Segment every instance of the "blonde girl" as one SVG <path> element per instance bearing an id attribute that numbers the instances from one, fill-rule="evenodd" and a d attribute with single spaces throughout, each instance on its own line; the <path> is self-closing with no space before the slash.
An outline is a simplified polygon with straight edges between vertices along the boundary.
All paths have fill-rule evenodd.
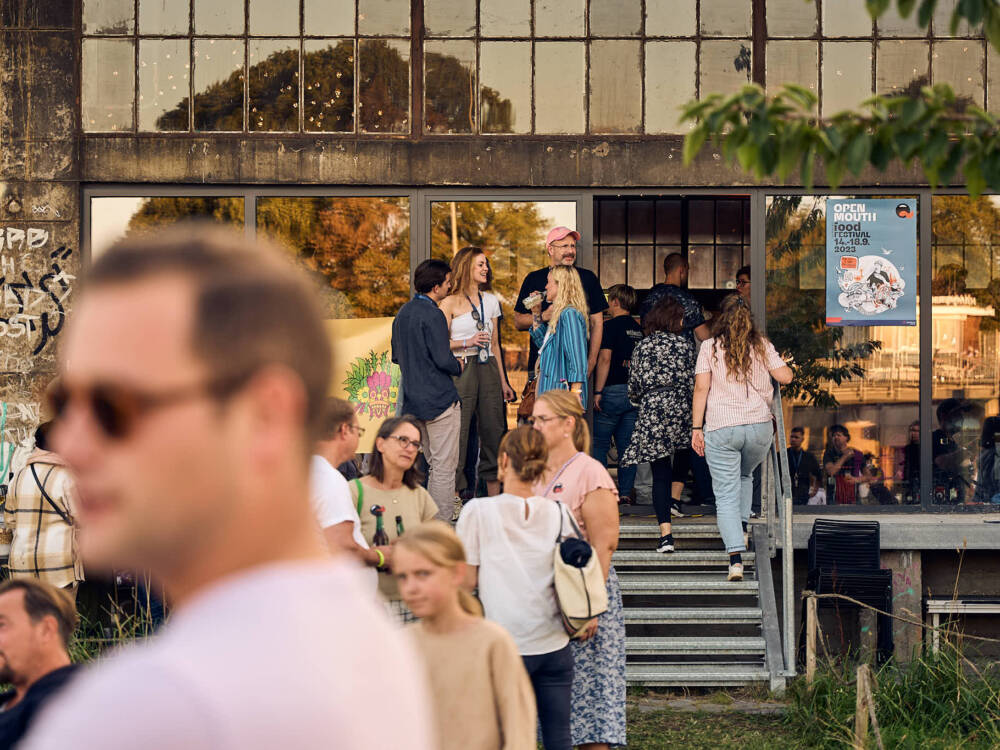
<path id="1" fill-rule="evenodd" d="M 574 268 L 566 266 L 554 266 L 549 272 L 545 291 L 547 300 L 552 304 L 552 314 L 548 324 L 541 319 L 541 301 L 532 310 L 532 326 L 530 335 L 539 349 L 537 395 L 550 390 L 570 390 L 578 396 L 582 404 L 587 404 L 588 307 L 578 272 Z"/>
<path id="2" fill-rule="evenodd" d="M 724 298 L 719 316 L 713 321 L 714 337 L 703 342 L 697 359 L 692 413 L 692 448 L 707 459 L 716 496 L 717 524 L 729 555 L 728 580 L 743 580 L 742 552 L 746 551 L 748 522 L 753 492 L 753 473 L 767 455 L 772 439 L 771 404 L 773 396 L 772 378 L 783 385 L 790 382 L 793 374 L 770 342 L 756 328 L 748 301 L 737 293 Z"/>
<path id="3" fill-rule="evenodd" d="M 461 249 L 452 260 L 452 293 L 442 301 L 440 307 L 449 325 L 451 350 L 465 365 L 455 382 L 461 401 L 461 429 L 459 439 L 459 459 L 456 477 L 456 490 L 460 493 L 468 489 L 465 471 L 469 431 L 473 415 L 477 416 L 477 429 L 480 441 L 479 476 L 486 481 L 489 495 L 500 492 L 497 477 L 497 451 L 500 440 L 506 430 L 505 402 L 514 400 L 515 394 L 509 383 L 503 366 L 499 335 L 499 329 L 502 311 L 498 297 L 492 293 L 492 273 L 485 253 L 480 247 L 469 246 Z"/>
<path id="4" fill-rule="evenodd" d="M 501 626 L 483 619 L 477 600 L 462 587 L 467 575 L 464 548 L 451 527 L 441 521 L 432 521 L 408 531 L 395 543 L 393 569 L 405 605 L 421 620 L 407 627 L 425 663 L 433 701 L 438 737 L 437 747 L 443 750 L 535 750 L 536 716 L 531 685 L 513 640 Z"/>

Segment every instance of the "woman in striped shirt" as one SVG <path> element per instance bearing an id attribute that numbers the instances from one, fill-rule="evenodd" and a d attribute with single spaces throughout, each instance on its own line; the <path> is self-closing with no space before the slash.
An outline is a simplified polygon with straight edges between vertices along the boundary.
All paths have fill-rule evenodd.
<path id="1" fill-rule="evenodd" d="M 718 528 L 730 556 L 728 580 L 742 580 L 743 572 L 741 553 L 746 550 L 746 535 L 753 492 L 753 473 L 766 456 L 772 441 L 771 403 L 773 396 L 772 378 L 781 384 L 788 384 L 794 375 L 771 343 L 755 326 L 748 301 L 737 293 L 723 299 L 720 315 L 713 321 L 713 337 L 703 342 L 697 360 L 692 415 L 692 448 L 706 459 L 710 469 L 716 498 Z"/>
<path id="2" fill-rule="evenodd" d="M 545 292 L 547 300 L 551 303 L 551 317 L 548 324 L 541 319 L 541 300 L 532 310 L 533 321 L 530 335 L 539 349 L 538 366 L 537 395 L 556 389 L 570 390 L 580 397 L 582 405 L 586 408 L 587 400 L 588 307 L 579 275 L 574 267 L 556 266 L 549 271 Z"/>

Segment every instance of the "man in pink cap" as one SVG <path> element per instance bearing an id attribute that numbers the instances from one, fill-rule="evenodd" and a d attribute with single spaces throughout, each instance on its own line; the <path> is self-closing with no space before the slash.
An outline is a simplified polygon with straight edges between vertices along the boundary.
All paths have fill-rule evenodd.
<path id="1" fill-rule="evenodd" d="M 546 322 L 551 318 L 550 305 L 546 300 L 544 292 L 549 269 L 558 265 L 575 266 L 580 233 L 566 227 L 560 226 L 551 230 L 546 237 L 546 248 L 551 261 L 549 267 L 538 269 L 529 273 L 523 281 L 514 308 L 516 329 L 524 331 L 530 330 L 532 323 L 532 315 L 524 300 L 536 292 L 542 295 L 542 317 Z M 592 373 L 596 364 L 601 344 L 603 328 L 603 312 L 609 307 L 598 277 L 589 269 L 577 268 L 586 298 L 590 315 L 590 331 L 588 357 L 588 374 Z M 531 340 L 528 368 L 533 373 L 538 353 L 536 345 Z"/>

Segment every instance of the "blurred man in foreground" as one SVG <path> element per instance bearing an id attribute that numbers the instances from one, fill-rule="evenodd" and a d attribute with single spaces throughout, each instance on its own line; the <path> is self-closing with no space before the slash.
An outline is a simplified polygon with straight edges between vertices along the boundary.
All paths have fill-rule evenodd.
<path id="1" fill-rule="evenodd" d="M 77 613 L 70 593 L 32 578 L 21 578 L 0 583 L 0 683 L 10 684 L 11 689 L 0 695 L 0 750 L 14 747 L 31 726 L 40 708 L 70 680 L 77 668 L 69 662 L 68 645 L 77 623 Z"/>
<path id="2" fill-rule="evenodd" d="M 25 747 L 56 749 L 170 748 L 228 750 L 331 747 L 369 750 L 374 739 L 387 746 L 426 749 L 426 708 L 413 659 L 344 555 L 331 555 L 317 532 L 309 504 L 308 465 L 330 379 L 330 348 L 313 293 L 290 268 L 238 236 L 195 225 L 161 231 L 153 237 L 123 240 L 95 262 L 62 342 L 63 387 L 52 396 L 57 420 L 55 443 L 79 480 L 82 555 L 89 565 L 149 569 L 174 604 L 172 617 L 152 643 L 123 652 L 80 677 L 39 720 Z"/>

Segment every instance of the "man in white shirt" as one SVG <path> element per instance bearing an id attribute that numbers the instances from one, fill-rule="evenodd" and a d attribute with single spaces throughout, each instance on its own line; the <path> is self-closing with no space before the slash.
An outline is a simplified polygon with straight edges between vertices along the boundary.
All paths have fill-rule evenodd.
<path id="1" fill-rule="evenodd" d="M 345 400 L 331 397 L 326 400 L 320 438 L 316 443 L 310 466 L 310 497 L 313 509 L 327 544 L 333 551 L 342 550 L 356 556 L 367 568 L 365 577 L 373 590 L 377 585 L 377 574 L 374 569 L 382 566 L 385 561 L 384 550 L 370 549 L 361 531 L 361 523 L 357 508 L 353 502 L 347 481 L 336 467 L 354 458 L 363 429 L 359 425 L 352 405 Z"/>
<path id="2" fill-rule="evenodd" d="M 249 750 L 335 747 L 344 750 L 369 750 L 374 740 L 388 747 L 429 750 L 426 697 L 413 654 L 360 581 L 350 560 L 325 548 L 309 505 L 308 465 L 331 375 L 331 351 L 313 289 L 275 253 L 249 245 L 240 235 L 191 224 L 124 239 L 94 262 L 61 342 L 62 383 L 51 396 L 56 417 L 55 444 L 78 478 L 81 553 L 89 566 L 148 569 L 164 587 L 174 613 L 156 637 L 87 669 L 39 718 L 23 746 L 31 750 L 109 750 L 143 748 L 162 750 Z"/>

